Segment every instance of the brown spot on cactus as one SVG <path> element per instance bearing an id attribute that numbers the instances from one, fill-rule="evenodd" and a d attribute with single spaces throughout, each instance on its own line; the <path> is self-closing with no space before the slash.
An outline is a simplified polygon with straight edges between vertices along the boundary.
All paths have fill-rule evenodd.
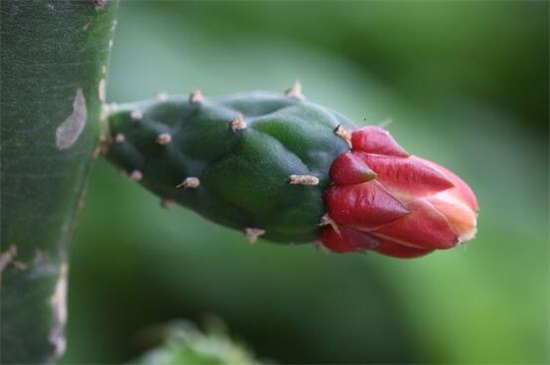
<path id="1" fill-rule="evenodd" d="M 83 131 L 87 120 L 87 113 L 86 102 L 82 88 L 77 88 L 72 107 L 73 108 L 72 112 L 59 126 L 56 130 L 56 147 L 61 150 L 71 147 L 77 140 Z"/>
<path id="2" fill-rule="evenodd" d="M 334 129 L 334 133 L 338 136 L 346 141 L 351 148 L 351 132 L 345 129 L 340 125 L 339 125 Z"/>
<path id="3" fill-rule="evenodd" d="M 21 271 L 23 271 L 27 270 L 28 266 L 27 264 L 23 262 L 18 260 L 14 260 L 12 263 L 15 268 Z"/>
<path id="4" fill-rule="evenodd" d="M 266 233 L 267 232 L 263 229 L 255 228 L 245 228 L 244 230 L 245 238 L 252 244 L 256 242 L 258 238 Z"/>
<path id="5" fill-rule="evenodd" d="M 0 272 L 2 272 L 6 266 L 7 266 L 13 262 L 14 258 L 17 254 L 17 247 L 13 244 L 6 249 L 6 251 L 1 254 L 0 255 Z"/>
<path id="6" fill-rule="evenodd" d="M 116 143 L 120 144 L 124 143 L 126 139 L 124 134 L 120 133 L 118 133 L 115 135 L 115 139 L 114 139 Z"/>
<path id="7" fill-rule="evenodd" d="M 192 103 L 198 103 L 202 102 L 203 98 L 203 95 L 201 91 L 197 89 L 190 93 L 189 98 L 189 102 Z"/>
<path id="8" fill-rule="evenodd" d="M 53 357 L 57 359 L 64 354 L 66 347 L 66 340 L 64 334 L 64 330 L 67 319 L 67 305 L 66 301 L 67 297 L 67 287 L 68 267 L 67 263 L 62 263 L 59 270 L 59 275 L 55 287 L 53 295 L 50 298 L 50 304 L 52 315 L 54 320 L 54 324 L 50 331 L 48 338 L 51 344 L 54 348 L 54 352 Z"/>
<path id="9" fill-rule="evenodd" d="M 247 125 L 242 114 L 237 114 L 237 115 L 230 123 L 230 127 L 233 131 L 237 131 L 246 129 Z"/>
<path id="10" fill-rule="evenodd" d="M 102 103 L 105 102 L 106 98 L 106 80 L 103 78 L 102 78 L 99 83 L 98 88 L 98 97 L 99 99 Z"/>
<path id="11" fill-rule="evenodd" d="M 139 170 L 133 170 L 130 174 L 129 176 L 131 180 L 136 181 L 141 181 L 143 177 L 143 173 Z"/>
<path id="12" fill-rule="evenodd" d="M 27 264 L 14 258 L 17 256 L 17 247 L 13 244 L 5 250 L 0 256 L 0 273 L 9 265 L 11 265 L 17 269 L 21 271 L 27 270 L 28 266 Z"/>
<path id="13" fill-rule="evenodd" d="M 172 138 L 170 134 L 168 133 L 161 133 L 163 134 L 159 134 L 156 138 L 156 142 L 161 145 L 165 145 L 169 144 L 172 140 Z"/>
<path id="14" fill-rule="evenodd" d="M 286 96 L 292 98 L 299 100 L 303 100 L 306 98 L 305 97 L 302 92 L 302 87 L 300 82 L 296 80 L 293 84 L 292 87 L 286 90 L 285 93 Z"/>
<path id="15" fill-rule="evenodd" d="M 198 178 L 194 177 L 186 177 L 180 184 L 176 186 L 177 188 L 192 189 L 196 188 L 200 185 L 200 181 Z"/>
<path id="16" fill-rule="evenodd" d="M 137 122 L 143 119 L 143 114 L 140 109 L 135 109 L 137 110 L 132 111 L 130 115 L 132 121 Z"/>
<path id="17" fill-rule="evenodd" d="M 319 178 L 311 175 L 290 175 L 289 178 L 289 184 L 294 185 L 307 185 L 311 186 L 320 184 L 319 183 Z"/>
<path id="18" fill-rule="evenodd" d="M 337 232 L 339 232 L 338 226 L 335 221 L 331 218 L 330 217 L 328 213 L 326 214 L 324 214 L 320 221 L 319 226 L 324 226 L 329 225 Z"/>

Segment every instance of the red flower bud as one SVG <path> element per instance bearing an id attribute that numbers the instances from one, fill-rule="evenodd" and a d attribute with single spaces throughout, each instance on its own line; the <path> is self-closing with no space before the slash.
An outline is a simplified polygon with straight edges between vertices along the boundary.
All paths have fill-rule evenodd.
<path id="1" fill-rule="evenodd" d="M 349 252 L 371 250 L 394 257 L 418 257 L 439 249 L 448 249 L 473 238 L 476 232 L 477 200 L 468 185 L 452 172 L 430 161 L 410 155 L 383 129 L 378 127 L 365 127 L 352 132 L 352 150 L 339 156 L 332 164 L 330 174 L 333 183 L 325 193 L 325 200 L 331 224 L 322 227 L 319 238 L 323 245 L 334 252 Z"/>

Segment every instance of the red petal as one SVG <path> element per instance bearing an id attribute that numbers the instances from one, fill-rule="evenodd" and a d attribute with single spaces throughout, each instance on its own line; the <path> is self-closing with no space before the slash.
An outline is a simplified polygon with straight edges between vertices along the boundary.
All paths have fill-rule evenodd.
<path id="1" fill-rule="evenodd" d="M 455 184 L 442 173 L 432 167 L 423 160 L 413 156 L 406 158 L 400 158 L 362 153 L 357 155 L 377 173 L 377 180 L 381 182 L 383 186 L 393 193 L 410 197 L 421 197 L 430 195 L 453 188 Z"/>
<path id="2" fill-rule="evenodd" d="M 334 230 L 334 228 L 329 225 L 320 229 L 319 238 L 323 245 L 331 251 L 341 253 L 361 251 L 378 246 L 380 242 L 369 234 L 350 228 L 342 227 L 339 229 L 339 233 Z"/>
<path id="3" fill-rule="evenodd" d="M 379 246 L 373 250 L 383 255 L 390 256 L 400 258 L 414 258 L 418 257 L 423 256 L 433 251 L 432 249 L 422 249 L 401 245 L 395 242 L 388 240 L 383 240 Z"/>
<path id="4" fill-rule="evenodd" d="M 442 173 L 455 185 L 456 189 L 453 189 L 453 195 L 457 196 L 461 200 L 465 202 L 474 212 L 478 212 L 478 203 L 476 198 L 473 192 L 469 186 L 459 177 L 455 173 L 440 165 L 428 160 L 423 160 L 423 161 Z"/>
<path id="5" fill-rule="evenodd" d="M 432 249 L 444 249 L 454 247 L 458 241 L 458 235 L 452 230 L 446 217 L 435 209 L 430 202 L 423 200 L 417 200 L 407 204 L 407 207 L 411 213 L 405 217 L 391 224 L 382 227 L 373 232 L 376 236 L 390 239 L 413 247 Z"/>
<path id="6" fill-rule="evenodd" d="M 376 180 L 360 184 L 352 185 L 335 185 L 326 190 L 325 200 L 328 210 L 330 216 L 337 224 L 367 230 L 382 226 L 405 216 L 408 212 L 404 205 L 387 192 Z"/>
<path id="7" fill-rule="evenodd" d="M 376 174 L 359 158 L 349 151 L 338 156 L 331 165 L 330 172 L 331 179 L 337 184 L 341 184 L 345 185 L 350 184 L 357 184 L 369 181 L 376 177 Z"/>
<path id="8" fill-rule="evenodd" d="M 452 230 L 453 230 L 458 237 L 458 242 L 465 242 L 471 239 L 475 236 L 477 219 L 476 213 L 463 201 L 460 200 L 449 191 L 428 198 L 432 205 L 442 214 L 446 217 Z"/>
<path id="9" fill-rule="evenodd" d="M 352 134 L 352 144 L 353 150 L 357 150 L 370 153 L 403 157 L 410 156 L 390 135 L 389 132 L 382 128 L 373 126 L 368 126 L 355 130 Z"/>

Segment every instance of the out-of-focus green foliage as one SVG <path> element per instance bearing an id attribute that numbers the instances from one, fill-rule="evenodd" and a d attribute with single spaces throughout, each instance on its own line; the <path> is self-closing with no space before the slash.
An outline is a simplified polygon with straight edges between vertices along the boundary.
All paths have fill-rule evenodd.
<path id="1" fill-rule="evenodd" d="M 210 328 L 208 333 L 204 334 L 195 328 L 192 324 L 184 322 L 180 322 L 164 329 L 164 343 L 158 347 L 149 351 L 136 361 L 131 361 L 133 363 L 148 365 L 186 364 L 203 365 L 241 364 L 245 365 L 260 364 L 254 358 L 252 354 L 240 344 L 233 341 L 219 326 Z"/>
<path id="2" fill-rule="evenodd" d="M 548 82 L 547 3 L 541 2 L 325 2 L 304 3 L 199 2 L 126 2 L 121 5 L 108 97 L 119 102 L 147 98 L 160 89 L 179 94 L 198 87 L 211 96 L 246 90 L 284 90 L 295 78 L 301 79 L 307 98 L 331 106 L 359 122 L 375 124 L 389 117 L 395 121 L 388 129 L 407 150 L 448 166 L 470 183 L 478 195 L 481 207 L 478 237 L 467 246 L 406 262 L 373 255 L 337 255 L 320 252 L 312 246 L 282 247 L 261 242 L 250 247 L 238 233 L 213 224 L 184 209 L 162 210 L 154 196 L 121 176 L 105 162 L 98 163 L 88 195 L 86 208 L 73 247 L 70 293 L 70 313 L 67 363 L 108 363 L 129 361 L 145 349 L 134 336 L 145 327 L 177 318 L 189 318 L 200 323 L 210 312 L 219 315 L 237 337 L 243 338 L 258 355 L 284 363 L 548 363 Z"/>

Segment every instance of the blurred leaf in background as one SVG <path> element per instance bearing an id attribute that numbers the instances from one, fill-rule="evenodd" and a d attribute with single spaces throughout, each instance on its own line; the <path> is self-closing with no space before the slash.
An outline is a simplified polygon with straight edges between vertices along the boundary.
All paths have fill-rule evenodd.
<path id="1" fill-rule="evenodd" d="M 149 365 L 156 364 L 162 365 L 169 364 L 186 364 L 205 365 L 238 364 L 248 365 L 259 364 L 254 358 L 252 354 L 240 344 L 234 341 L 227 335 L 226 331 L 220 323 L 215 324 L 210 323 L 207 333 L 202 333 L 190 323 L 182 321 L 178 321 L 166 326 L 149 329 L 147 335 L 150 337 L 162 337 L 163 343 L 154 349 L 147 352 L 138 359 L 130 362 L 136 364 L 145 364 Z"/>
<path id="2" fill-rule="evenodd" d="M 395 121 L 389 128 L 398 141 L 410 151 L 449 166 L 473 186 L 481 203 L 478 237 L 467 246 L 409 261 L 376 256 L 326 254 L 309 245 L 290 247 L 261 242 L 250 247 L 237 232 L 213 224 L 184 209 L 161 210 L 156 198 L 120 175 L 103 160 L 97 164 L 71 257 L 69 341 L 66 363 L 113 363 L 129 361 L 147 349 L 136 340 L 136 334 L 152 325 L 184 317 L 199 323 L 213 312 L 260 357 L 283 363 L 548 363 L 548 221 L 548 2 L 122 2 L 110 77 L 109 99 L 119 102 L 147 98 L 159 90 L 182 94 L 199 87 L 209 96 L 248 90 L 283 90 L 299 78 L 309 99 L 333 107 L 361 123 L 376 124 L 389 117 Z"/>

